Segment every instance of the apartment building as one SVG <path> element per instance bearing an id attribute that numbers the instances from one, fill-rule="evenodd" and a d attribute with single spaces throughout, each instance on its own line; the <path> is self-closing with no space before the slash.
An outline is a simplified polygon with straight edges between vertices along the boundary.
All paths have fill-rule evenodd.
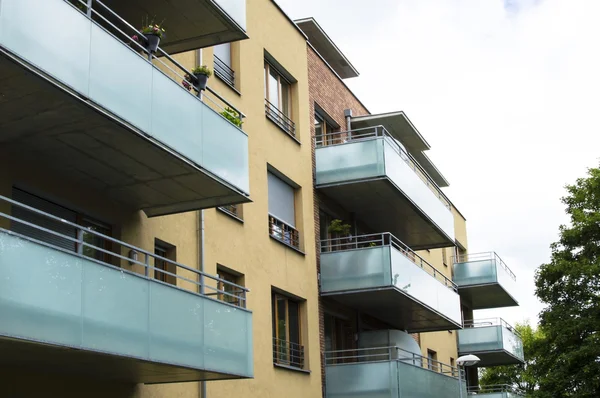
<path id="1" fill-rule="evenodd" d="M 3 0 L 0 4 L 0 203 L 0 336 L 2 372 L 0 396 L 139 397 L 321 396 L 318 301 L 307 75 L 306 37 L 272 1 L 127 1 Z M 214 73 L 202 91 L 191 69 L 206 64 Z M 150 24 L 164 20 L 165 33 L 143 35 L 139 30 L 148 15 Z M 158 34 L 160 47 L 151 49 Z"/>
<path id="2" fill-rule="evenodd" d="M 388 396 L 459 396 L 455 359 L 464 352 L 483 353 L 463 344 L 477 328 L 459 330 L 475 309 L 504 305 L 493 300 L 507 291 L 501 262 L 486 266 L 467 253 L 466 220 L 438 188 L 448 184 L 424 153 L 430 146 L 403 112 L 374 115 L 347 89 L 343 80 L 359 74 L 314 20 L 291 21 L 272 0 L 199 0 L 192 2 L 157 0 L 0 0 L 0 365 L 3 369 L 0 396 L 99 397 L 332 397 L 365 394 Z M 204 65 L 214 73 L 204 90 L 192 69 Z M 164 21 L 165 33 L 142 35 L 140 26 Z"/>
<path id="3" fill-rule="evenodd" d="M 466 219 L 439 188 L 450 185 L 425 153 L 431 147 L 403 111 L 373 115 L 346 86 L 345 79 L 358 77 L 358 72 L 313 17 L 295 21 L 307 36 L 311 125 L 314 138 L 315 217 L 320 294 L 321 343 L 324 359 L 323 364 L 324 396 L 328 398 L 355 396 L 408 397 L 456 397 L 468 394 L 508 394 L 508 389 L 479 391 L 476 368 L 469 368 L 466 382 L 460 375 L 456 360 L 462 355 L 475 354 L 481 357 L 480 367 L 522 361 L 522 344 L 510 326 L 473 322 L 473 310 L 518 304 L 508 290 L 515 275 L 495 256 L 468 253 Z"/>

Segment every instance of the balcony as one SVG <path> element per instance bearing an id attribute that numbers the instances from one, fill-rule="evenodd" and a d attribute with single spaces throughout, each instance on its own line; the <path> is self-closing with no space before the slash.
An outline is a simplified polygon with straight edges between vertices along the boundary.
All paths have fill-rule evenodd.
<path id="1" fill-rule="evenodd" d="M 526 396 L 520 389 L 509 385 L 492 385 L 494 386 L 478 387 L 468 387 L 468 396 L 473 396 L 475 395 L 482 398 L 521 398 Z"/>
<path id="2" fill-rule="evenodd" d="M 247 378 L 253 377 L 252 314 L 245 308 L 247 289 L 78 225 L 24 205 L 2 196 L 1 209 L 13 209 L 0 215 L 0 245 L 0 350 L 0 365 L 46 372 L 52 367 L 52 372 L 132 383 L 162 383 Z M 10 216 L 20 207 L 21 218 Z"/>
<path id="3" fill-rule="evenodd" d="M 449 203 L 436 185 L 392 136 L 381 125 L 371 128 L 327 134 L 316 138 L 316 186 L 329 197 L 341 204 L 347 211 L 355 213 L 357 218 L 363 220 L 374 230 L 389 231 L 415 250 L 429 249 L 454 245 L 454 222 Z"/>
<path id="4" fill-rule="evenodd" d="M 453 281 L 459 288 L 459 292 L 462 297 L 471 303 L 473 311 L 474 310 L 514 306 L 518 306 L 516 295 L 517 288 L 515 275 L 506 265 L 496 253 L 492 252 L 485 253 L 467 254 L 453 259 L 454 263 Z"/>
<path id="5" fill-rule="evenodd" d="M 113 12 L 96 1 L 90 17 L 66 0 L 5 0 L 1 2 L 0 21 L 0 125 L 3 168 L 48 170 L 78 186 L 106 193 L 110 199 L 137 210 L 144 210 L 149 217 L 249 201 L 248 136 L 221 114 L 228 108 L 235 109 L 213 91 L 197 96 L 188 80 L 191 74 L 159 48 L 157 53 L 152 53 L 130 38 L 137 31 L 120 19 L 120 26 L 108 21 Z M 243 113 L 235 111 L 237 118 Z"/>
<path id="6" fill-rule="evenodd" d="M 101 0 L 104 4 L 113 9 L 127 21 L 137 27 L 145 16 L 154 17 L 160 22 L 164 20 L 168 35 L 163 46 L 166 51 L 173 53 L 188 51 L 228 42 L 232 42 L 247 39 L 246 28 L 246 0 L 105 0 Z M 93 0 L 93 3 L 101 3 L 97 0 Z"/>
<path id="7" fill-rule="evenodd" d="M 321 295 L 325 296 L 377 318 L 396 329 L 405 330 L 411 333 L 455 329 L 461 328 L 460 298 L 455 285 L 447 278 L 391 234 L 383 233 L 321 241 Z"/>
<path id="8" fill-rule="evenodd" d="M 401 349 L 397 347 L 384 347 L 343 351 L 325 352 L 326 398 L 367 397 L 393 398 L 414 397 L 424 398 L 459 397 L 459 391 L 458 370 L 453 367 Z M 462 389 L 466 392 L 466 384 L 462 381 Z"/>
<path id="9" fill-rule="evenodd" d="M 477 355 L 480 359 L 478 366 L 482 367 L 506 365 L 519 364 L 524 363 L 524 356 L 522 339 L 516 330 L 500 318 L 494 318 L 475 321 L 465 321 L 464 329 L 458 331 L 458 347 L 459 355 L 473 354 Z"/>

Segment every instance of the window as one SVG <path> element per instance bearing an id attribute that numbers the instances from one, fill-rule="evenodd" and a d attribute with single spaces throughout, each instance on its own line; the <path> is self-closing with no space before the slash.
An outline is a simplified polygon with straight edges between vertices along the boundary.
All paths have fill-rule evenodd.
<path id="1" fill-rule="evenodd" d="M 269 230 L 270 236 L 286 244 L 298 249 L 299 247 L 299 234 L 295 227 L 295 189 L 273 173 L 268 172 L 268 193 L 269 215 Z"/>
<path id="2" fill-rule="evenodd" d="M 452 357 L 450 357 L 451 375 L 456 377 L 457 375 L 455 368 L 456 368 L 455 359 Z"/>
<path id="3" fill-rule="evenodd" d="M 168 260 L 176 261 L 176 247 L 160 240 L 156 239 L 155 244 L 154 254 L 163 258 L 154 258 L 154 279 L 174 285 L 176 285 L 176 265 L 169 261 Z"/>
<path id="4" fill-rule="evenodd" d="M 341 142 L 341 138 L 338 133 L 336 138 L 333 133 L 339 129 L 318 112 L 315 112 L 315 131 L 316 145 L 319 146 L 331 145 L 335 142 L 339 143 Z"/>
<path id="5" fill-rule="evenodd" d="M 232 67 L 232 60 L 231 43 L 224 43 L 214 47 L 214 70 L 215 76 L 220 79 L 228 85 L 235 88 L 235 73 Z"/>
<path id="6" fill-rule="evenodd" d="M 243 291 L 232 284 L 242 286 L 242 277 L 235 274 L 229 271 L 224 271 L 221 267 L 217 267 L 218 271 L 217 277 L 225 281 L 226 282 L 218 281 L 217 289 L 221 292 L 218 293 L 218 299 L 225 302 L 233 304 L 237 306 L 244 306 L 244 303 L 241 303 L 240 297 L 243 295 Z"/>
<path id="7" fill-rule="evenodd" d="M 447 267 L 448 267 L 447 253 L 445 248 L 442 248 L 442 261 L 444 266 Z"/>
<path id="8" fill-rule="evenodd" d="M 99 236 L 87 231 L 94 231 L 112 237 L 112 229 L 110 225 L 94 219 L 17 188 L 13 188 L 12 198 L 21 203 L 50 214 L 61 219 L 83 227 L 83 241 L 88 245 L 82 245 L 80 254 L 111 264 L 111 255 L 98 249 L 110 251 L 112 247 L 111 242 Z M 40 227 L 55 232 L 51 233 L 16 221 L 11 222 L 11 229 L 15 232 L 60 248 L 72 251 L 78 251 L 78 243 L 67 238 L 77 239 L 77 230 L 75 226 L 60 222 L 17 206 L 12 206 L 12 216 Z"/>
<path id="9" fill-rule="evenodd" d="M 237 204 L 235 205 L 230 205 L 222 206 L 218 207 L 218 209 L 227 214 L 239 220 L 239 221 L 243 221 L 243 209 L 242 204 Z"/>
<path id="10" fill-rule="evenodd" d="M 272 293 L 272 300 L 273 344 L 273 360 L 275 364 L 295 367 L 300 369 L 304 368 L 304 348 L 301 344 L 300 321 L 300 305 L 298 302 L 278 293 Z"/>
<path id="11" fill-rule="evenodd" d="M 272 65 L 265 61 L 265 84 L 266 116 L 292 137 L 296 137 L 295 125 L 292 120 L 291 105 L 291 83 L 277 71 Z"/>
<path id="12" fill-rule="evenodd" d="M 427 351 L 427 356 L 428 368 L 429 370 L 438 371 L 437 352 L 434 351 L 429 349 Z"/>

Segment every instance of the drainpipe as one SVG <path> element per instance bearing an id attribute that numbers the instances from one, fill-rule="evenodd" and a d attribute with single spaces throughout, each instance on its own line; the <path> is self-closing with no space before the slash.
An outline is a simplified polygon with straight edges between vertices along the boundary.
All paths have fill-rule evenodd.
<path id="1" fill-rule="evenodd" d="M 351 127 L 352 111 L 351 109 L 345 109 L 344 112 L 344 116 L 346 120 L 346 131 L 351 131 Z M 349 133 L 347 138 L 351 138 L 351 133 Z"/>
<path id="2" fill-rule="evenodd" d="M 198 228 L 199 252 L 198 259 L 200 271 L 203 273 L 206 267 L 204 267 L 205 259 L 205 222 L 204 211 L 201 209 L 198 213 Z M 206 382 L 202 381 L 199 387 L 199 398 L 207 398 Z M 200 293 L 203 294 L 205 293 L 205 279 L 202 273 L 200 276 Z"/>

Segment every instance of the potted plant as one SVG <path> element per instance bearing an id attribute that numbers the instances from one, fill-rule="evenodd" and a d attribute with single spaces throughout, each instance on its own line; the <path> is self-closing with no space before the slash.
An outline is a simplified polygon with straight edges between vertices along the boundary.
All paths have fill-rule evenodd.
<path id="1" fill-rule="evenodd" d="M 148 20 L 140 30 L 141 33 L 145 36 L 147 40 L 145 44 L 148 51 L 151 52 L 156 52 L 158 48 L 161 39 L 162 39 L 166 32 L 162 25 L 164 21 L 160 23 L 154 23 L 154 19 L 148 23 Z"/>
<path id="2" fill-rule="evenodd" d="M 220 114 L 233 124 L 241 129 L 243 122 L 240 117 L 235 117 L 236 111 L 232 109 L 228 106 L 224 111 L 220 112 Z"/>
<path id="3" fill-rule="evenodd" d="M 351 243 L 352 236 L 350 232 L 351 232 L 351 225 L 343 222 L 344 221 L 337 219 L 333 219 L 328 228 L 329 234 L 334 234 L 341 238 L 345 238 L 344 240 L 340 239 L 337 244 L 333 244 L 332 250 L 341 250 L 344 243 Z"/>
<path id="4" fill-rule="evenodd" d="M 198 66 L 192 69 L 192 73 L 195 79 L 195 85 L 198 91 L 207 89 L 206 88 L 208 78 L 213 74 L 207 66 L 203 65 L 204 66 Z"/>

